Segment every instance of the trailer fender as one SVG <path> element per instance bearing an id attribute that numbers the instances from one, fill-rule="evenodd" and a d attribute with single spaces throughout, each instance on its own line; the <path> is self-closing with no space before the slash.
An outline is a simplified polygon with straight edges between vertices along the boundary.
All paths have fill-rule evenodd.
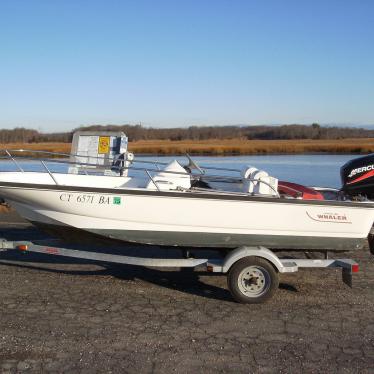
<path id="1" fill-rule="evenodd" d="M 233 264 L 245 257 L 258 257 L 263 258 L 270 262 L 278 272 L 285 272 L 285 267 L 275 253 L 266 248 L 261 246 L 255 247 L 250 247 L 242 246 L 230 252 L 225 258 L 222 263 L 221 269 L 213 270 L 215 271 L 219 270 L 222 272 L 227 273 Z"/>

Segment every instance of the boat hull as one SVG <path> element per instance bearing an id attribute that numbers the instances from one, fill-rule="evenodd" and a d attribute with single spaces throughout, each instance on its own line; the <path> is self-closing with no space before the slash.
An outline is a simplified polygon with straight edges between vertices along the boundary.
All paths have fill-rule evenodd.
<path id="1" fill-rule="evenodd" d="M 0 182 L 0 194 L 7 201 L 25 218 L 42 226 L 65 232 L 70 228 L 86 232 L 106 238 L 118 240 L 128 243 L 152 245 L 211 248 L 233 248 L 243 245 L 261 245 L 272 249 L 313 250 L 327 250 L 344 251 L 362 248 L 367 242 L 367 236 L 374 221 L 374 204 L 368 204 L 343 202 L 309 201 L 205 193 L 169 192 L 149 191 L 142 189 L 117 189 Z"/>

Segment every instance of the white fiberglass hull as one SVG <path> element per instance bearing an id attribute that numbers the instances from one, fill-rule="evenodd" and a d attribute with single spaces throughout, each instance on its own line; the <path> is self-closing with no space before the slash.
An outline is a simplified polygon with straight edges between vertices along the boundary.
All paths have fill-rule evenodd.
<path id="1" fill-rule="evenodd" d="M 243 245 L 262 245 L 273 249 L 328 250 L 351 250 L 363 247 L 374 220 L 374 205 L 362 203 L 313 201 L 290 199 L 266 198 L 224 194 L 187 192 L 164 192 L 142 189 L 93 187 L 57 185 L 45 180 L 45 174 L 41 173 L 39 179 L 35 179 L 37 173 L 28 173 L 39 183 L 25 183 L 4 181 L 5 175 L 10 173 L 0 173 L 0 195 L 6 200 L 25 218 L 38 224 L 64 229 L 72 228 L 127 242 L 172 246 L 231 248 Z M 79 176 L 80 182 L 85 178 L 87 182 L 92 182 L 91 176 Z M 26 173 L 19 173 L 24 178 Z"/>

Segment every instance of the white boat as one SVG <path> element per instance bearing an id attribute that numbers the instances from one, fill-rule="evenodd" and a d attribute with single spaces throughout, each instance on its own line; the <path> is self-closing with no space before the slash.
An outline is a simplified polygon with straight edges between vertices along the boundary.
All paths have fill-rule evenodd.
<path id="1" fill-rule="evenodd" d="M 16 157 L 6 150 L 7 159 L 20 170 L 0 172 L 0 196 L 23 217 L 42 228 L 70 237 L 72 232 L 80 234 L 84 233 L 124 242 L 150 245 L 226 249 L 247 245 L 254 246 L 260 245 L 273 250 L 328 251 L 343 251 L 359 249 L 365 246 L 374 221 L 374 203 L 370 201 L 355 201 L 343 192 L 331 190 L 336 198 L 330 201 L 323 197 L 324 191 L 304 187 L 289 183 L 281 182 L 254 168 L 247 168 L 238 172 L 237 178 L 220 173 L 228 170 L 214 168 L 214 176 L 208 168 L 199 167 L 190 159 L 189 165 L 183 166 L 176 161 L 166 165 L 135 160 L 126 152 L 112 160 L 109 167 L 78 161 L 74 152 L 69 161 L 61 160 L 39 159 L 45 171 L 25 171 L 21 164 L 26 158 Z M 55 172 L 48 166 L 50 162 L 60 164 L 68 163 L 70 169 L 63 172 Z"/>

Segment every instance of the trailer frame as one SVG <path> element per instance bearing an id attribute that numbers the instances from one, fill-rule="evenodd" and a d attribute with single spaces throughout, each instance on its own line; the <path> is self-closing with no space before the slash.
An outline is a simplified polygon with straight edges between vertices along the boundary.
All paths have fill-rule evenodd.
<path id="1" fill-rule="evenodd" d="M 342 281 L 351 288 L 353 274 L 359 271 L 359 264 L 351 259 L 311 259 L 279 258 L 276 253 L 265 247 L 242 246 L 231 251 L 223 258 L 159 258 L 128 256 L 120 254 L 113 254 L 68 248 L 46 244 L 36 244 L 30 241 L 9 241 L 0 237 L 0 252 L 15 250 L 25 253 L 30 252 L 102 262 L 148 267 L 175 268 L 202 268 L 209 273 L 218 273 L 227 274 L 229 289 L 235 300 L 244 303 L 259 303 L 271 298 L 279 283 L 278 273 L 295 273 L 301 268 L 342 268 Z"/>

